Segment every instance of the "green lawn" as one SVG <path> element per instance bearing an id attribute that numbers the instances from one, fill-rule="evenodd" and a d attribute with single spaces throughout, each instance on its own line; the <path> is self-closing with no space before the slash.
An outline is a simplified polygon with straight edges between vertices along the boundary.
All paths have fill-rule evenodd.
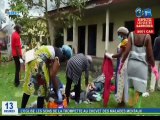
<path id="1" fill-rule="evenodd" d="M 23 82 L 21 82 L 21 84 L 18 88 L 14 87 L 14 70 L 15 70 L 13 62 L 9 62 L 11 63 L 2 63 L 2 65 L 0 65 L 0 103 L 0 109 L 2 104 L 2 101 L 17 101 L 18 105 L 19 109 L 21 105 L 21 101 L 23 93 L 22 88 Z M 160 106 L 160 92 L 156 91 L 158 92 L 151 93 L 149 97 L 145 98 L 142 99 L 142 107 L 145 108 L 159 108 Z M 95 102 L 91 104 L 88 105 L 83 103 L 77 106 L 77 104 L 76 106 L 73 100 L 72 100 L 69 106 L 69 108 L 103 108 L 103 104 L 101 100 L 101 102 Z M 114 99 L 114 95 L 112 94 L 110 98 L 109 105 L 108 103 L 108 108 L 116 108 L 117 104 L 115 100 Z M 65 72 L 62 70 L 61 70 L 58 75 L 59 76 L 61 81 L 65 84 L 66 83 L 65 76 Z M 31 96 L 28 103 L 28 106 L 33 102 L 36 100 L 36 96 Z M 93 78 L 90 78 L 90 82 L 92 79 Z M 84 85 L 81 87 L 84 88 Z M 82 82 L 84 83 L 84 79 Z"/>

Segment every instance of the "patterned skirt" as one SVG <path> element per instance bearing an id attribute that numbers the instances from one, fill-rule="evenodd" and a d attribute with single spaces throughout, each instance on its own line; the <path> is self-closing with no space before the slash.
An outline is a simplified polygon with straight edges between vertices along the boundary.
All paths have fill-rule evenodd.
<path id="1" fill-rule="evenodd" d="M 25 77 L 25 82 L 23 86 L 24 93 L 28 94 L 29 95 L 33 95 L 31 94 L 37 95 L 41 97 L 47 96 L 46 95 L 48 90 L 49 84 L 49 75 L 48 70 L 45 63 L 40 60 L 36 59 L 37 60 L 34 60 L 26 64 Z"/>
<path id="2" fill-rule="evenodd" d="M 121 74 L 117 74 L 117 93 L 115 94 L 115 98 L 118 103 L 121 103 L 124 95 L 124 102 L 126 102 L 127 104 L 128 100 L 128 80 L 127 69 L 128 59 L 127 57 L 126 61 L 125 61 L 123 66 L 121 70 Z"/>

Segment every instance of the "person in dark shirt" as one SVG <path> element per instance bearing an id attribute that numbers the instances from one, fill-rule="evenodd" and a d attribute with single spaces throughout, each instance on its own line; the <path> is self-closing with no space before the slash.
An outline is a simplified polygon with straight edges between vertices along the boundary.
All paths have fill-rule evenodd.
<path id="1" fill-rule="evenodd" d="M 155 61 L 155 65 L 158 69 L 160 72 L 160 33 L 159 36 L 155 38 L 153 50 L 154 57 Z M 151 73 L 151 77 L 150 90 L 152 92 L 154 92 L 156 83 L 156 79 L 153 73 Z M 157 83 L 157 90 L 160 90 L 160 80 L 158 80 Z"/>

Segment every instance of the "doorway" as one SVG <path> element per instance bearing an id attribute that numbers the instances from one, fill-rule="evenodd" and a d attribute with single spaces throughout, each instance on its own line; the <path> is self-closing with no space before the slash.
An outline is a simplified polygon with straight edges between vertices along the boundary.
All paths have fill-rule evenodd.
<path id="1" fill-rule="evenodd" d="M 59 48 L 60 46 L 61 48 L 64 43 L 63 34 L 63 28 L 61 28 L 56 31 L 58 31 L 55 37 L 55 46 Z"/>
<path id="2" fill-rule="evenodd" d="M 134 21 L 127 21 L 125 22 L 125 26 L 129 31 L 130 32 L 131 32 L 135 30 L 135 26 L 134 23 L 135 25 Z"/>
<path id="3" fill-rule="evenodd" d="M 89 25 L 88 28 L 88 54 L 91 55 L 96 56 L 96 45 L 97 31 L 97 25 Z"/>
<path id="4" fill-rule="evenodd" d="M 85 54 L 85 26 L 79 26 L 78 29 L 78 53 L 82 53 Z"/>

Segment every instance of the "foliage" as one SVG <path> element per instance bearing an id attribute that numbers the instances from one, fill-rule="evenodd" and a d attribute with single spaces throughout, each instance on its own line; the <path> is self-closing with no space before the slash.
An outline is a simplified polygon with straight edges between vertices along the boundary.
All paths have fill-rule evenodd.
<path id="1" fill-rule="evenodd" d="M 7 62 L 8 60 L 7 56 L 2 56 L 1 59 L 2 62 Z"/>
<path id="2" fill-rule="evenodd" d="M 64 26 L 69 26 L 73 24 L 73 20 L 77 20 L 78 21 L 80 20 L 82 15 L 82 11 L 85 6 L 86 1 L 89 1 L 87 0 L 49 0 L 49 1 L 54 3 L 56 5 L 51 7 L 54 9 L 57 9 L 56 17 L 55 22 L 59 22 L 57 23 Z M 33 0 L 32 1 L 30 0 L 24 0 L 26 5 L 27 5 L 29 9 L 36 8 L 40 9 L 45 13 L 44 15 L 46 20 L 47 20 L 49 16 L 47 11 L 47 7 L 48 5 L 47 0 L 38 0 L 38 2 L 34 2 Z M 68 12 L 64 12 L 60 11 L 60 9 L 63 5 L 63 7 L 66 6 L 71 6 L 72 10 L 71 8 Z"/>
<path id="3" fill-rule="evenodd" d="M 21 16 L 13 16 L 13 15 L 9 17 L 11 18 L 16 22 L 14 23 L 18 24 L 22 25 L 23 29 L 23 35 L 27 35 L 28 36 L 28 40 L 31 40 L 36 39 L 37 41 L 37 36 L 42 35 L 46 36 L 47 37 L 48 37 L 46 25 L 45 25 L 46 23 L 44 19 L 42 18 L 34 18 L 31 16 L 29 16 L 29 10 L 30 10 L 28 5 L 27 4 L 27 0 L 9 0 L 9 4 L 10 4 L 11 11 L 18 11 L 20 15 Z M 23 37 L 22 38 L 23 40 Z M 39 41 L 39 38 L 38 39 Z"/>
<path id="4" fill-rule="evenodd" d="M 68 27 L 72 26 L 73 22 L 73 20 L 80 21 L 82 16 L 82 10 L 84 9 L 85 5 L 85 4 L 87 0 L 69 0 L 69 2 L 63 2 L 63 0 L 62 1 L 58 0 L 54 0 L 56 1 L 60 1 L 56 3 L 57 12 L 57 16 L 56 17 L 55 22 L 59 22 L 59 24 L 64 25 L 62 26 Z M 59 9 L 59 5 L 62 4 L 65 6 L 71 6 L 72 9 L 68 9 L 70 10 L 67 12 L 61 12 Z"/>
<path id="5" fill-rule="evenodd" d="M 29 36 L 28 40 L 32 39 L 36 39 L 36 36 L 39 35 L 39 31 L 43 31 L 42 32 L 47 39 L 49 36 L 49 31 L 48 22 L 49 16 L 47 10 L 47 4 L 48 4 L 47 0 L 9 0 L 10 7 L 12 11 L 17 11 L 19 12 L 21 16 L 9 16 L 16 22 L 14 23 L 23 25 L 23 33 L 24 33 Z M 55 8 L 52 9 L 57 9 L 57 15 L 55 21 L 55 23 L 65 26 L 67 26 L 67 27 L 73 24 L 73 20 L 80 20 L 82 14 L 82 9 L 84 8 L 86 0 L 49 0 L 49 1 L 54 3 L 55 4 Z M 36 9 L 35 8 L 40 10 L 44 13 L 44 17 L 42 19 L 41 17 L 42 24 L 38 23 L 37 25 L 37 19 L 33 18 L 34 17 L 29 16 L 29 10 L 34 9 Z M 70 6 L 73 8 L 66 13 L 61 12 L 60 10 L 61 6 Z"/>

